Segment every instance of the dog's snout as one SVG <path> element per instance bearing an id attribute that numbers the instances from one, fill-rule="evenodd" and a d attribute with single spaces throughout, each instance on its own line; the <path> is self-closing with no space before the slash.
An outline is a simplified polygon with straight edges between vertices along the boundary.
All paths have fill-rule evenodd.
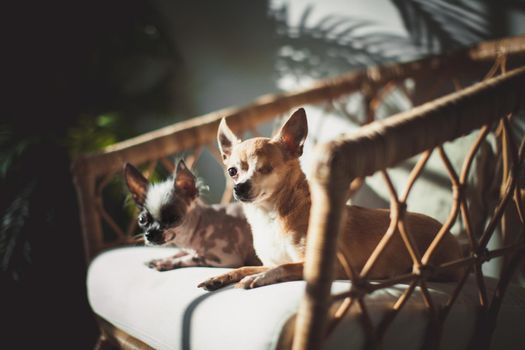
<path id="1" fill-rule="evenodd" d="M 251 187 L 251 183 L 248 181 L 244 181 L 246 182 L 239 183 L 234 186 L 234 191 L 236 195 L 243 197 L 247 195 L 250 191 Z"/>
<path id="2" fill-rule="evenodd" d="M 160 242 L 162 239 L 162 230 L 161 230 L 157 228 L 153 228 L 145 232 L 145 237 L 149 242 L 156 243 Z"/>

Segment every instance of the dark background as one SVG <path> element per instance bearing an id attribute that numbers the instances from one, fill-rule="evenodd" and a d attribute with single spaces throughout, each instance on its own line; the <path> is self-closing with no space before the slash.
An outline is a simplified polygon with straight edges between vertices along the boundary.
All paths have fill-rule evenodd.
<path id="1" fill-rule="evenodd" d="M 86 270 L 75 194 L 69 167 L 73 156 L 179 120 L 233 104 L 246 103 L 255 96 L 278 90 L 277 80 L 285 75 L 318 78 L 334 75 L 350 69 L 388 61 L 408 59 L 445 51 L 482 40 L 519 32 L 515 16 L 520 13 L 522 19 L 525 6 L 523 1 L 452 2 L 457 9 L 473 14 L 475 21 L 447 11 L 447 7 L 427 8 L 416 1 L 391 1 L 399 13 L 409 34 L 407 39 L 399 39 L 396 48 L 380 45 L 363 50 L 352 46 L 351 33 L 346 35 L 347 42 L 335 42 L 332 34 L 345 32 L 343 27 L 326 28 L 328 21 L 319 23 L 312 29 L 286 27 L 286 5 L 271 14 L 269 1 L 177 1 L 116 0 L 112 1 L 24 1 L 2 6 L 2 101 L 0 108 L 0 317 L 3 326 L 0 335 L 0 349 L 27 349 L 37 348 L 68 349 L 92 348 L 98 333 L 87 302 L 85 287 Z M 280 49 L 285 46 L 306 52 L 305 59 L 291 58 Z M 217 97 L 204 105 L 202 95 Z M 386 34 L 377 32 L 369 35 L 376 39 Z M 325 56 L 330 49 L 338 55 Z"/>

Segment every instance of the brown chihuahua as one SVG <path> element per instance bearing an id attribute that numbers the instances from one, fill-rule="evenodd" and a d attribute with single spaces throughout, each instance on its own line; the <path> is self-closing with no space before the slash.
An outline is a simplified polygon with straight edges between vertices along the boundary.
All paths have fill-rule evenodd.
<path id="1" fill-rule="evenodd" d="M 199 286 L 211 291 L 232 283 L 242 288 L 253 288 L 285 281 L 303 279 L 303 267 L 311 201 L 308 182 L 300 167 L 299 160 L 307 134 L 307 121 L 305 111 L 301 108 L 294 113 L 282 127 L 274 138 L 257 137 L 241 142 L 222 119 L 218 132 L 218 143 L 228 174 L 234 182 L 234 197 L 242 202 L 246 216 L 252 229 L 255 250 L 264 266 L 242 267 L 204 281 Z M 346 218 L 338 247 L 344 255 L 350 258 L 355 269 L 359 272 L 390 225 L 389 210 L 346 206 Z M 368 276 L 373 279 L 381 279 L 408 272 L 412 269 L 412 261 L 398 232 L 394 236 Z M 441 227 L 440 223 L 425 215 L 407 212 L 405 220 L 408 229 L 413 235 L 420 252 L 424 252 Z M 431 264 L 439 264 L 461 257 L 460 245 L 452 234 L 447 233 L 433 256 Z M 459 276 L 459 270 L 448 270 L 436 276 L 435 280 L 456 280 Z M 336 278 L 346 278 L 339 265 Z"/>
<path id="2" fill-rule="evenodd" d="M 199 186 L 195 177 L 181 159 L 177 165 L 174 177 L 157 184 L 150 184 L 138 170 L 130 164 L 126 163 L 124 167 L 124 175 L 126 183 L 134 201 L 141 211 L 138 217 L 138 224 L 143 231 L 146 245 L 155 245 L 174 244 L 182 249 L 179 253 L 171 257 L 153 260 L 147 263 L 149 267 L 162 271 L 183 267 L 197 266 L 236 267 L 247 265 L 260 265 L 260 260 L 255 256 L 250 228 L 243 214 L 241 207 L 236 203 L 224 206 L 218 205 L 208 206 L 199 199 Z"/>

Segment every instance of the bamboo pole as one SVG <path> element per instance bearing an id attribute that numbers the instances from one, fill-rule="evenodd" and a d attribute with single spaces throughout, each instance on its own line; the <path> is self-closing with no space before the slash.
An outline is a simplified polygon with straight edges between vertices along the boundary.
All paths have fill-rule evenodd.
<path id="1" fill-rule="evenodd" d="M 79 208 L 81 225 L 83 233 L 83 243 L 86 261 L 89 263 L 94 256 L 103 246 L 103 235 L 99 211 L 97 209 L 97 202 L 95 178 L 93 177 L 87 164 L 83 164 L 81 168 L 76 168 L 76 176 L 74 176 L 74 184 L 76 189 Z"/>

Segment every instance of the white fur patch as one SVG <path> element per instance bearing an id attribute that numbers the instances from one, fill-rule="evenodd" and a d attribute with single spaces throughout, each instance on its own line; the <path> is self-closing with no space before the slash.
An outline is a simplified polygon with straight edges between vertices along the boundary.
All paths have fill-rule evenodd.
<path id="1" fill-rule="evenodd" d="M 281 229 L 276 219 L 277 213 L 267 211 L 252 204 L 246 204 L 244 207 L 245 214 L 251 226 L 252 230 L 255 251 L 258 256 L 265 266 L 274 266 L 286 263 L 296 262 L 301 261 L 291 246 L 292 244 L 286 235 L 281 234 Z"/>
<path id="2" fill-rule="evenodd" d="M 174 188 L 173 180 L 166 180 L 165 182 L 150 185 L 147 195 L 145 205 L 150 214 L 157 220 L 161 220 L 161 209 L 170 202 Z"/>

